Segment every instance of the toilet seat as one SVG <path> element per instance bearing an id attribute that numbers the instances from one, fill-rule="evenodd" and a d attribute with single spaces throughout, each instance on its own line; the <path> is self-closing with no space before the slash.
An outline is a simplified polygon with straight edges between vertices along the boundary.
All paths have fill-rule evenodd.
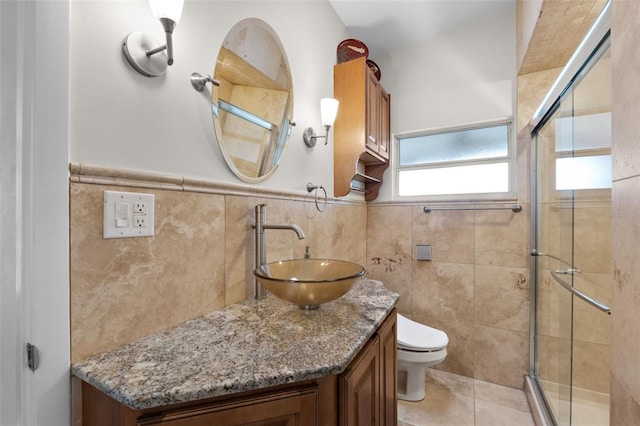
<path id="1" fill-rule="evenodd" d="M 397 328 L 397 339 L 398 349 L 419 352 L 430 352 L 445 349 L 448 343 L 448 337 L 446 333 L 440 330 L 418 323 L 398 314 L 397 319 L 398 323 Z"/>

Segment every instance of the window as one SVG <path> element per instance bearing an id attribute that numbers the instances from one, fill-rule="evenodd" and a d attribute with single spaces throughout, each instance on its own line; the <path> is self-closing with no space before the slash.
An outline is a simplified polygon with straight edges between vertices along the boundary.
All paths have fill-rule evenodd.
<path id="1" fill-rule="evenodd" d="M 514 197 L 513 186 L 515 171 L 513 150 L 511 121 L 502 121 L 482 125 L 456 128 L 398 136 L 397 193 L 399 197 L 415 197 L 446 200 L 467 199 L 506 199 Z"/>
<path id="2" fill-rule="evenodd" d="M 555 144 L 556 190 L 606 189 L 610 189 L 612 184 L 611 127 L 611 112 L 559 118 L 555 120 Z"/>

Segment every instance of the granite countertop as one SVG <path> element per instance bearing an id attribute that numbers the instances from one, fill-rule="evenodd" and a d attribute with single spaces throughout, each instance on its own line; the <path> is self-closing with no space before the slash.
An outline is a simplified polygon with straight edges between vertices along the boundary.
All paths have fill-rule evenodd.
<path id="1" fill-rule="evenodd" d="M 262 300 L 246 300 L 73 364 L 72 373 L 128 407 L 135 409 L 144 409 L 196 400 L 342 373 L 398 301 L 398 294 L 385 288 L 380 281 L 364 279 L 357 283 L 351 291 L 338 300 L 322 305 L 318 310 L 308 311 L 270 295 Z"/>

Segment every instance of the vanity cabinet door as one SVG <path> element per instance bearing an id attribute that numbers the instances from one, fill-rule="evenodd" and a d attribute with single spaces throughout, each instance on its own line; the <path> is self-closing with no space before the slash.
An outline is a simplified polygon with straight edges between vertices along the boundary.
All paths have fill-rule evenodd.
<path id="1" fill-rule="evenodd" d="M 261 426 L 313 426 L 318 424 L 318 388 L 312 388 L 303 390 L 294 390 L 264 395 L 253 398 L 248 398 L 224 404 L 218 403 L 208 406 L 203 406 L 187 410 L 182 410 L 171 413 L 166 413 L 145 419 L 138 419 L 137 426 L 161 425 L 166 426 L 200 426 L 205 425 L 228 426 L 244 425 Z"/>
<path id="2" fill-rule="evenodd" d="M 379 338 L 376 334 L 367 344 L 358 356 L 341 376 L 340 381 L 341 398 L 340 411 L 340 425 L 345 426 L 380 426 L 380 364 L 379 355 L 380 345 Z"/>
<path id="3" fill-rule="evenodd" d="M 380 376 L 381 380 L 380 397 L 380 404 L 381 412 L 380 417 L 384 426 L 391 426 L 397 424 L 397 317 L 395 308 L 389 315 L 379 329 L 380 343 Z"/>

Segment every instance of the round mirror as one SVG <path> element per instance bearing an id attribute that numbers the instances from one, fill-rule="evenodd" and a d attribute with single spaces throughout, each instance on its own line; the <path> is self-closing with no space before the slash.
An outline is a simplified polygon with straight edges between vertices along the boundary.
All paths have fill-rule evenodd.
<path id="1" fill-rule="evenodd" d="M 226 37 L 219 51 L 213 77 L 220 84 L 212 88 L 212 106 L 214 127 L 219 145 L 228 166 L 237 177 L 246 182 L 251 183 L 261 182 L 274 173 L 283 154 L 289 136 L 293 109 L 293 90 L 291 76 L 287 58 L 281 43 L 273 29 L 266 22 L 253 18 L 240 21 L 232 28 Z"/>

